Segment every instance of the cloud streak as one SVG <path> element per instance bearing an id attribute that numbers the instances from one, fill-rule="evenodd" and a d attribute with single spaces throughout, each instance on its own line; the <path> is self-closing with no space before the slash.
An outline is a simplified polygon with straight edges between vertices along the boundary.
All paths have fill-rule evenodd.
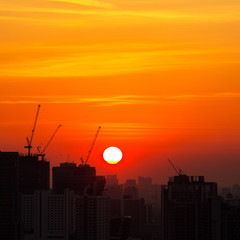
<path id="1" fill-rule="evenodd" d="M 31 96 L 27 97 L 23 96 L 13 97 L 5 97 L 5 99 L 0 99 L 0 104 L 36 104 L 40 103 L 55 104 L 82 104 L 84 103 L 89 104 L 95 106 L 112 106 L 123 105 L 144 104 L 152 104 L 155 102 L 154 97 L 150 96 L 130 95 L 124 95 L 122 96 L 100 97 L 91 97 L 69 96 Z"/>
<path id="2" fill-rule="evenodd" d="M 17 18 L 25 20 L 29 17 L 29 21 L 40 18 L 44 21 L 47 19 L 55 20 L 56 18 L 59 20 L 73 17 L 80 16 L 90 16 L 91 20 L 93 16 L 97 16 L 109 18 L 110 17 L 125 19 L 134 18 L 141 20 L 143 18 L 166 20 L 187 20 L 191 19 L 195 21 L 234 21 L 239 20 L 239 5 L 228 4 L 229 0 L 219 5 L 219 1 L 215 1 L 208 11 L 205 10 L 210 6 L 209 1 L 204 3 L 195 4 L 191 4 L 192 1 L 188 1 L 187 3 L 179 5 L 179 0 L 171 4 L 163 4 L 158 1 L 140 1 L 129 3 L 126 1 L 108 1 L 86 0 L 56 0 L 28 1 L 10 0 L 14 4 L 5 3 L 1 3 L 0 10 L 0 16 L 5 15 L 11 20 Z M 77 24 L 73 21 L 73 25 Z M 215 11 L 212 11 L 213 6 Z M 40 14 L 44 17 L 40 17 L 39 14 Z"/>
<path id="3" fill-rule="evenodd" d="M 231 98 L 240 98 L 240 93 L 236 92 L 222 92 L 222 93 L 204 94 L 186 94 L 180 95 L 168 96 L 167 98 L 171 100 L 185 100 L 202 99 L 210 99 Z"/>
<path id="4" fill-rule="evenodd" d="M 136 95 L 123 95 L 104 97 L 95 97 L 67 96 L 18 96 L 14 97 L 8 96 L 2 97 L 0 100 L 0 104 L 40 104 L 38 103 L 47 104 L 88 104 L 92 106 L 99 107 L 108 107 L 122 105 L 135 105 L 158 104 L 162 102 L 170 102 L 189 101 L 205 99 L 213 100 L 218 99 L 231 99 L 240 98 L 240 92 L 221 92 L 223 93 L 201 94 L 184 94 L 180 95 L 160 96 Z"/>
<path id="5" fill-rule="evenodd" d="M 49 0 L 49 2 L 64 3 L 68 4 L 72 4 L 76 5 L 85 6 L 98 7 L 111 8 L 113 5 L 109 3 L 101 1 L 91 0 Z"/>
<path id="6" fill-rule="evenodd" d="M 17 48 L 14 56 L 13 50 L 3 50 L 5 58 L 1 59 L 0 76 L 27 76 L 31 77 L 38 76 L 44 77 L 55 76 L 103 76 L 127 73 L 143 72 L 156 71 L 170 69 L 179 69 L 190 68 L 197 64 L 198 67 L 210 65 L 213 61 L 217 64 L 221 65 L 225 64 L 226 51 L 218 50 L 175 49 L 173 50 L 168 49 L 164 49 L 156 44 L 153 48 L 143 44 L 139 47 L 131 47 L 121 44 L 121 49 L 118 42 L 107 48 L 103 45 L 90 45 L 93 47 L 85 46 L 85 50 L 78 46 L 64 49 L 64 47 L 54 48 L 50 50 L 46 48 L 27 49 L 23 52 Z M 239 59 L 231 60 L 239 63 Z M 217 62 L 213 57 L 218 57 Z"/>

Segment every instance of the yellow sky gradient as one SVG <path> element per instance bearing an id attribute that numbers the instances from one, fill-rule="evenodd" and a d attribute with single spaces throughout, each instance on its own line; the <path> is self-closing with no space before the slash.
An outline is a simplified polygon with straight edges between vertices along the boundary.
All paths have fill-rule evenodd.
<path id="1" fill-rule="evenodd" d="M 170 167 L 165 159 L 173 157 L 176 163 L 189 174 L 213 176 L 211 180 L 222 182 L 229 177 L 228 183 L 237 182 L 237 169 L 235 163 L 240 157 L 240 116 L 239 112 L 240 102 L 240 1 L 232 0 L 115 0 L 14 0 L 8 1 L 0 0 L 0 109 L 1 113 L 0 126 L 0 150 L 24 151 L 25 138 L 31 129 L 37 104 L 43 104 L 40 114 L 38 129 L 34 140 L 36 145 L 45 142 L 58 123 L 64 124 L 48 151 L 53 165 L 68 159 L 78 161 L 82 155 L 86 154 L 98 125 L 102 127 L 93 157 L 100 160 L 94 163 L 102 174 L 119 172 L 120 177 L 143 175 L 152 175 L 157 182 L 174 173 L 166 170 Z M 123 149 L 124 158 L 118 170 L 110 168 L 102 163 L 99 157 L 104 148 L 115 144 Z M 146 168 L 146 158 L 149 164 Z M 160 180 L 159 173 L 163 176 Z"/>

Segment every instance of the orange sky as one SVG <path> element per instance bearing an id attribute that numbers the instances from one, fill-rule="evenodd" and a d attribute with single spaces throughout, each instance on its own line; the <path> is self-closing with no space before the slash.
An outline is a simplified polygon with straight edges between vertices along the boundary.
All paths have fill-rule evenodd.
<path id="1" fill-rule="evenodd" d="M 46 143 L 59 123 L 63 125 L 45 154 L 53 166 L 67 160 L 79 162 L 81 156 L 86 156 L 98 126 L 102 126 L 96 145 L 89 163 L 96 166 L 99 174 L 111 174 L 117 172 L 121 180 L 138 176 L 152 176 L 155 182 L 165 183 L 168 176 L 174 174 L 167 161 L 168 157 L 189 175 L 205 175 L 207 179 L 225 185 L 240 182 L 239 172 L 240 168 L 240 112 L 240 44 L 240 2 L 232 0 L 100 0 L 13 0 L 0 2 L 0 87 L 0 151 L 24 151 L 25 137 L 30 134 L 38 102 L 42 105 L 39 116 L 39 120 L 33 143 L 35 152 L 37 145 Z M 105 148 L 113 145 L 118 146 L 123 150 L 124 158 L 118 166 L 108 166 L 100 157 Z"/>

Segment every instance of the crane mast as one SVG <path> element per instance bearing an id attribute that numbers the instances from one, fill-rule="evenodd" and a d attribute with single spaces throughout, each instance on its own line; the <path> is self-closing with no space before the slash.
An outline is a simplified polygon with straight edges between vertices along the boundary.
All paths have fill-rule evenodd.
<path id="1" fill-rule="evenodd" d="M 23 147 L 28 149 L 28 156 L 32 155 L 31 154 L 32 143 L 33 139 L 36 126 L 37 122 L 40 109 L 41 105 L 38 105 L 37 112 L 36 114 L 34 123 L 30 139 L 30 141 L 28 137 L 26 138 L 27 142 L 27 146 L 25 146 Z"/>
<path id="2" fill-rule="evenodd" d="M 93 142 L 89 151 L 86 159 L 85 164 L 86 165 L 89 159 L 92 152 L 94 146 L 97 138 L 100 130 L 101 128 L 101 126 L 99 126 L 94 138 Z"/>

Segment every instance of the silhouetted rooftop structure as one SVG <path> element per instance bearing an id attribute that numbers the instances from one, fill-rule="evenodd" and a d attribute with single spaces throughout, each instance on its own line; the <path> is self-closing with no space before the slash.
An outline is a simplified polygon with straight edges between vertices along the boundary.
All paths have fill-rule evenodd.
<path id="1" fill-rule="evenodd" d="M 91 167 L 90 165 L 80 165 L 78 166 L 74 163 L 61 163 L 59 167 L 53 167 L 53 190 L 57 193 L 63 193 L 65 189 L 69 189 L 74 191 L 76 193 L 82 195 L 86 194 L 89 195 L 102 195 L 104 189 L 105 183 L 105 177 L 103 176 L 96 176 L 96 172 L 95 167 Z"/>

